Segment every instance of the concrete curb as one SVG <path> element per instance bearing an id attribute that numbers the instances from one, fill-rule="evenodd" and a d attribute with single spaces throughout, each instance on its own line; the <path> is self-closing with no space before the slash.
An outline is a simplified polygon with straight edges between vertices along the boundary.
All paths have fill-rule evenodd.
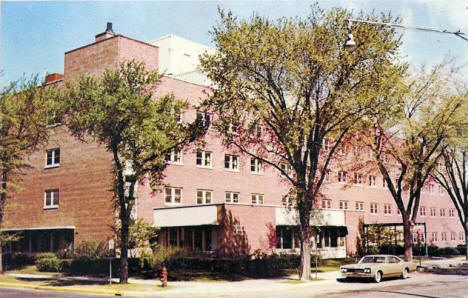
<path id="1" fill-rule="evenodd" d="M 14 283 L 0 282 L 0 286 L 8 287 L 13 288 L 23 288 L 39 290 L 59 291 L 66 292 L 79 292 L 83 293 L 104 294 L 119 296 L 122 296 L 122 292 L 113 290 L 95 289 L 78 288 L 68 287 L 58 287 L 48 286 L 34 285 L 30 285 L 18 283 Z"/>

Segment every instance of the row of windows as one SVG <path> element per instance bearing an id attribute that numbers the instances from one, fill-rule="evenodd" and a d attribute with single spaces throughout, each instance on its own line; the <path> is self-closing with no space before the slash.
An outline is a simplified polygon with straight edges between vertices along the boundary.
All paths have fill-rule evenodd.
<path id="1" fill-rule="evenodd" d="M 438 236 L 438 232 L 432 232 L 431 235 L 430 241 L 433 242 L 438 242 L 439 240 Z M 440 240 L 443 241 L 448 241 L 447 234 L 447 232 L 441 232 L 441 236 Z M 455 241 L 457 240 L 456 233 L 457 232 L 450 232 L 450 239 L 451 241 Z M 465 237 L 463 236 L 465 236 L 463 231 L 460 231 L 458 236 L 458 240 L 463 241 Z M 417 236 L 413 235 L 413 240 L 417 240 Z"/>
<path id="2" fill-rule="evenodd" d="M 322 209 L 332 209 L 332 200 L 328 199 L 322 199 L 320 205 Z M 346 210 L 350 209 L 349 201 L 345 200 L 339 200 L 339 209 Z M 387 203 L 383 205 L 383 210 L 385 215 L 392 215 L 392 204 Z M 369 206 L 369 210 L 371 214 L 378 214 L 378 203 L 372 202 Z M 360 201 L 355 201 L 355 211 L 364 211 L 364 202 Z M 420 206 L 420 211 L 419 216 L 426 216 L 426 206 Z M 447 210 L 449 217 L 455 217 L 455 209 L 451 208 Z M 440 208 L 440 217 L 446 217 L 446 208 Z M 436 210 L 435 206 L 430 208 L 431 216 L 436 216 Z M 400 210 L 397 208 L 395 208 L 398 215 L 400 215 Z M 284 205 L 284 199 L 283 202 Z"/>
<path id="3" fill-rule="evenodd" d="M 168 204 L 182 204 L 183 198 L 183 189 L 179 187 L 165 187 L 165 196 L 164 201 Z M 214 203 L 213 190 L 203 189 L 197 189 L 197 204 L 209 204 Z M 240 203 L 240 192 L 226 191 L 224 201 L 227 203 Z M 264 194 L 256 193 L 251 193 L 251 204 L 264 205 Z"/>

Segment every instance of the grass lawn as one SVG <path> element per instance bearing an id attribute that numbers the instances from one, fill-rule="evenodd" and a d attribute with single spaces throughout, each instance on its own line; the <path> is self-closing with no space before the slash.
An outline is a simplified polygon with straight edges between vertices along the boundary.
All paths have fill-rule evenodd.
<path id="1" fill-rule="evenodd" d="M 36 266 L 34 265 L 28 265 L 30 266 L 25 266 L 24 268 L 13 270 L 8 270 L 8 273 L 27 274 L 45 275 L 50 276 L 59 276 L 63 275 L 61 273 L 51 272 L 42 272 L 38 271 Z"/>

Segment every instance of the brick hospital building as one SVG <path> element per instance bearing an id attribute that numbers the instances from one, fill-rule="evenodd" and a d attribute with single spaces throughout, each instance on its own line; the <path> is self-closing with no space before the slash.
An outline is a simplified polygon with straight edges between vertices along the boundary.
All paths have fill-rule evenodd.
<path id="1" fill-rule="evenodd" d="M 262 165 L 259 161 L 226 149 L 213 130 L 209 130 L 205 138 L 206 146 L 201 149 L 190 147 L 181 152 L 174 152 L 167 157 L 168 165 L 162 191 L 153 192 L 145 180 L 138 183 L 136 205 L 133 215 L 161 228 L 159 240 L 162 244 L 183 247 L 188 251 L 214 251 L 229 241 L 234 241 L 236 246 L 251 252 L 259 248 L 265 251 L 290 252 L 298 251 L 298 227 L 294 212 L 286 208 L 289 204 L 287 194 L 290 187 L 273 168 Z M 112 229 L 115 219 L 115 212 L 112 207 L 112 159 L 110 153 L 95 143 L 83 143 L 71 136 L 64 126 L 51 127 L 52 135 L 46 149 L 32 154 L 29 161 L 32 166 L 23 177 L 22 191 L 15 194 L 7 202 L 2 230 L 20 232 L 23 238 L 5 249 L 9 251 L 39 252 L 70 248 L 82 241 L 107 241 L 115 237 Z M 208 79 L 196 71 L 199 55 L 209 47 L 172 35 L 145 42 L 113 33 L 110 23 L 105 32 L 94 36 L 96 41 L 65 53 L 63 74 L 54 74 L 46 76 L 46 84 L 60 85 L 84 75 L 99 75 L 106 69 L 118 67 L 120 62 L 134 59 L 145 63 L 147 69 L 157 69 L 165 74 L 155 96 L 171 93 L 195 106 L 210 91 Z M 401 218 L 380 174 L 344 172 L 336 168 L 331 171 L 323 188 L 324 199 L 318 202 L 321 211 L 321 220 L 311 221 L 311 225 L 321 226 L 314 242 L 324 258 L 342 258 L 355 252 L 360 217 L 367 224 L 381 223 L 400 224 Z M 455 246 L 464 243 L 464 232 L 450 198 L 438 184 L 429 181 L 423 192 L 415 231 L 421 231 L 428 243 L 438 246 Z M 197 110 L 189 109 L 182 115 L 183 121 L 192 121 L 196 116 Z M 236 236 L 226 240 L 226 235 Z"/>

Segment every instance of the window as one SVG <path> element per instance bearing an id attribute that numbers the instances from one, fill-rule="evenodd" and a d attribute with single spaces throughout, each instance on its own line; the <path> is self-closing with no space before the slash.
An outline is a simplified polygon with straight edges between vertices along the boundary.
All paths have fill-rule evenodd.
<path id="1" fill-rule="evenodd" d="M 239 171 L 239 157 L 235 155 L 225 155 L 225 169 L 233 171 Z"/>
<path id="2" fill-rule="evenodd" d="M 413 234 L 413 243 L 418 243 L 419 239 L 419 233 L 415 232 Z"/>
<path id="3" fill-rule="evenodd" d="M 434 193 L 434 184 L 429 184 L 428 189 L 429 187 L 429 192 L 432 193 Z"/>
<path id="4" fill-rule="evenodd" d="M 199 190 L 201 189 L 197 190 L 197 204 L 208 204 L 212 203 L 212 191 L 210 190 Z"/>
<path id="5" fill-rule="evenodd" d="M 385 177 L 382 177 L 382 186 L 383 188 L 387 188 L 387 183 Z"/>
<path id="6" fill-rule="evenodd" d="M 460 231 L 459 234 L 459 240 L 463 241 L 464 240 L 464 236 L 465 236 L 463 231 Z"/>
<path id="7" fill-rule="evenodd" d="M 426 207 L 424 206 L 420 206 L 419 211 L 419 215 L 422 216 L 426 216 Z"/>
<path id="8" fill-rule="evenodd" d="M 324 199 L 321 201 L 322 209 L 330 209 L 332 204 L 331 205 L 331 200 L 329 199 Z"/>
<path id="9" fill-rule="evenodd" d="M 378 212 L 377 203 L 371 203 L 370 206 L 370 213 L 373 214 L 377 214 Z"/>
<path id="10" fill-rule="evenodd" d="M 256 174 L 260 174 L 263 173 L 263 164 L 261 160 L 257 159 L 251 159 L 251 172 Z"/>
<path id="11" fill-rule="evenodd" d="M 212 153 L 207 151 L 197 151 L 197 155 L 196 162 L 197 166 L 202 167 L 211 168 L 212 166 Z"/>
<path id="12" fill-rule="evenodd" d="M 452 217 L 452 219 L 455 215 L 455 211 L 452 207 L 450 210 L 449 208 L 449 217 Z"/>
<path id="13" fill-rule="evenodd" d="M 181 204 L 182 200 L 182 188 L 174 187 L 166 187 L 165 190 L 165 203 L 170 204 Z"/>
<path id="14" fill-rule="evenodd" d="M 339 208 L 343 210 L 347 210 L 348 208 L 348 201 L 340 201 L 339 204 Z"/>
<path id="15" fill-rule="evenodd" d="M 179 150 L 172 150 L 171 152 L 166 155 L 166 161 L 171 164 L 177 164 L 181 165 L 182 163 L 182 152 Z"/>
<path id="16" fill-rule="evenodd" d="M 53 209 L 58 208 L 59 204 L 59 190 L 57 189 L 52 189 L 50 190 L 46 190 L 44 196 L 44 209 Z"/>
<path id="17" fill-rule="evenodd" d="M 206 112 L 199 112 L 201 111 L 197 112 L 196 119 L 203 127 L 208 128 L 210 125 L 210 114 Z"/>
<path id="18" fill-rule="evenodd" d="M 432 232 L 431 235 L 431 240 L 432 242 L 436 242 L 438 241 L 438 237 L 437 232 Z"/>
<path id="19" fill-rule="evenodd" d="M 438 190 L 439 194 L 443 194 L 444 192 L 444 190 L 442 186 L 440 185 L 438 185 Z"/>
<path id="20" fill-rule="evenodd" d="M 326 170 L 326 173 L 324 179 L 325 182 L 331 182 L 331 178 L 330 174 L 331 176 L 331 172 L 330 170 Z"/>
<path id="21" fill-rule="evenodd" d="M 391 210 L 391 204 L 385 204 L 384 207 L 384 214 L 387 215 L 391 215 L 392 211 Z"/>
<path id="22" fill-rule="evenodd" d="M 324 139 L 323 142 L 323 150 L 328 151 L 329 151 L 330 143 L 328 139 Z"/>
<path id="23" fill-rule="evenodd" d="M 282 197 L 282 202 L 283 206 L 288 207 L 294 206 L 293 205 L 293 203 L 290 195 L 287 195 Z"/>
<path id="24" fill-rule="evenodd" d="M 262 135 L 262 126 L 259 124 L 255 124 L 253 128 L 253 136 L 257 138 L 260 138 Z"/>
<path id="25" fill-rule="evenodd" d="M 455 232 L 451 232 L 451 241 L 456 241 L 456 233 Z"/>
<path id="26" fill-rule="evenodd" d="M 239 201 L 239 193 L 237 192 L 231 192 L 227 191 L 225 195 L 225 199 L 226 203 L 238 203 Z"/>
<path id="27" fill-rule="evenodd" d="M 435 217 L 436 215 L 436 208 L 435 207 L 431 207 L 430 209 L 430 213 L 431 217 Z"/>
<path id="28" fill-rule="evenodd" d="M 60 149 L 58 148 L 54 148 L 56 149 L 51 149 L 46 151 L 46 168 L 53 167 L 58 167 L 60 163 Z"/>
<path id="29" fill-rule="evenodd" d="M 443 241 L 447 241 L 447 233 L 446 232 L 442 232 L 441 235 L 441 240 Z"/>
<path id="30" fill-rule="evenodd" d="M 344 171 L 339 171 L 338 174 L 338 182 L 342 183 L 346 183 L 347 177 L 347 173 Z"/>
<path id="31" fill-rule="evenodd" d="M 401 216 L 401 212 L 399 208 L 395 209 L 397 210 L 397 215 Z"/>
<path id="32" fill-rule="evenodd" d="M 355 209 L 358 211 L 363 211 L 364 209 L 364 202 L 357 201 L 356 203 L 355 201 Z"/>
<path id="33" fill-rule="evenodd" d="M 367 178 L 369 178 L 369 186 L 374 187 L 376 186 L 376 176 L 371 175 Z"/>
<path id="34" fill-rule="evenodd" d="M 363 184 L 362 174 L 354 173 L 354 183 L 357 184 L 361 184 L 359 185 Z"/>
<path id="35" fill-rule="evenodd" d="M 444 208 L 441 208 L 440 211 L 440 215 L 441 217 L 445 217 L 446 215 L 446 213 Z"/>
<path id="36" fill-rule="evenodd" d="M 281 168 L 284 172 L 285 173 L 288 175 L 291 175 L 292 171 L 292 168 L 290 164 L 285 163 L 281 163 L 280 166 Z"/>
<path id="37" fill-rule="evenodd" d="M 252 200 L 252 204 L 256 204 L 260 205 L 264 204 L 264 195 L 262 194 L 258 194 L 252 193 L 251 198 Z"/>

